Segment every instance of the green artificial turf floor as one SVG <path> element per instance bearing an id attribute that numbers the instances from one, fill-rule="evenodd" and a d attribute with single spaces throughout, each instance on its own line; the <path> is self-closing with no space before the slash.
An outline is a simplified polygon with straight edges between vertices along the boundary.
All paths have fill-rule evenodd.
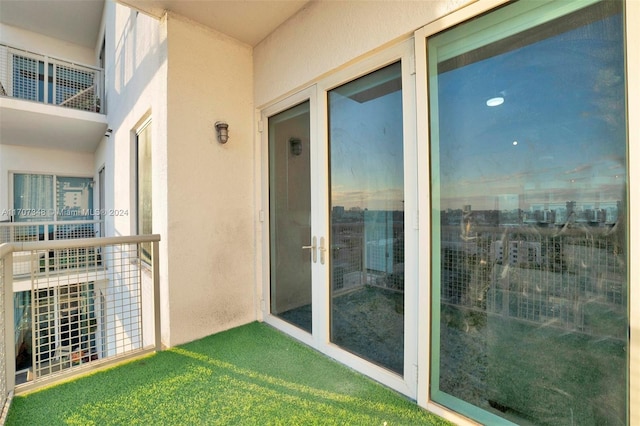
<path id="1" fill-rule="evenodd" d="M 427 412 L 402 396 L 358 374 L 263 324 L 252 323 L 107 370 L 39 391 L 14 397 L 6 425 L 188 425 L 209 424 L 234 425 L 447 425 L 445 421 Z"/>

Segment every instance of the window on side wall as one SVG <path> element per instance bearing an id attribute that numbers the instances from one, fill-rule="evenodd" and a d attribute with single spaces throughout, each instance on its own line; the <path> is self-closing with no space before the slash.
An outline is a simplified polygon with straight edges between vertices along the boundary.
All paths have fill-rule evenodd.
<path id="1" fill-rule="evenodd" d="M 152 234 L 152 173 L 151 134 L 151 120 L 147 120 L 136 132 L 137 184 L 137 234 L 144 235 Z M 151 247 L 151 243 L 142 243 L 140 257 L 144 262 L 151 263 L 152 258 Z"/>

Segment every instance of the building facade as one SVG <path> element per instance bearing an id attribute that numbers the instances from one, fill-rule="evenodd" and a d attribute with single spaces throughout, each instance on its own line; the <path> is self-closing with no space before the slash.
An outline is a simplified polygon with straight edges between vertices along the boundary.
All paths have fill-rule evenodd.
<path id="1" fill-rule="evenodd" d="M 640 57 L 632 47 L 640 33 L 631 23 L 640 19 L 640 7 L 636 1 L 506 2 L 500 0 L 399 2 L 270 2 L 280 16 L 255 16 L 261 2 L 233 6 L 231 2 L 110 1 L 44 2 L 50 14 L 82 13 L 93 32 L 72 35 L 39 23 L 19 2 L 1 2 L 0 17 L 0 222 L 94 220 L 90 230 L 101 236 L 160 234 L 158 258 L 163 345 L 174 346 L 259 319 L 409 397 L 423 407 L 460 424 L 634 423 L 640 417 L 640 351 L 634 331 L 640 326 L 639 293 L 633 286 L 640 274 L 632 261 L 640 251 L 634 219 L 638 216 L 638 150 L 640 103 Z M 219 123 L 227 123 L 228 139 L 224 144 Z"/>

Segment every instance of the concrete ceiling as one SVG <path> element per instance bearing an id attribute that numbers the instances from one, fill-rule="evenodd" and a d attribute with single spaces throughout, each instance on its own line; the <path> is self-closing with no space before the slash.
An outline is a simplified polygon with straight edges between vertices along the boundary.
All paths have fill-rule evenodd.
<path id="1" fill-rule="evenodd" d="M 9 25 L 22 28 L 79 45 L 94 48 L 96 44 L 101 23 L 105 0 L 0 0 L 0 22 Z"/>
<path id="2" fill-rule="evenodd" d="M 95 151 L 107 128 L 106 115 L 83 111 L 19 99 L 7 97 L 0 97 L 0 144 L 9 142 L 13 145 L 17 145 L 91 153 Z"/>
<path id="3" fill-rule="evenodd" d="M 247 44 L 254 46 L 307 4 L 310 0 L 116 0 L 120 3 L 155 17 L 161 17 L 166 9 L 216 30 Z M 83 46 L 95 48 L 101 22 L 105 0 L 0 0 L 0 22 Z"/>
<path id="4" fill-rule="evenodd" d="M 153 16 L 160 17 L 166 9 L 216 30 L 240 41 L 253 46 L 257 44 L 280 25 L 305 6 L 310 0 L 119 0 L 119 2 Z"/>

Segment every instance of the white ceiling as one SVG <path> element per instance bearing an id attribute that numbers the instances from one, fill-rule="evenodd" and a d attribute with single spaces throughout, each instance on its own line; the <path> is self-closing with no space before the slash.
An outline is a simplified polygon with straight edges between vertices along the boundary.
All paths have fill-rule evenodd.
<path id="1" fill-rule="evenodd" d="M 119 2 L 153 16 L 160 17 L 166 9 L 216 30 L 229 36 L 252 46 L 256 45 L 280 25 L 305 6 L 310 0 L 119 0 Z"/>
<path id="2" fill-rule="evenodd" d="M 94 152 L 107 129 L 107 120 L 105 115 L 7 97 L 0 97 L 0 144 L 11 140 L 11 144 L 82 152 Z"/>
<path id="3" fill-rule="evenodd" d="M 160 18 L 166 9 L 209 27 L 245 43 L 254 46 L 307 4 L 310 0 L 116 0 L 120 3 L 131 7 L 142 12 Z M 0 0 L 0 22 L 91 48 L 95 47 L 101 23 L 105 0 Z"/>
<path id="4" fill-rule="evenodd" d="M 104 0 L 0 0 L 0 22 L 22 28 L 86 47 L 95 48 L 104 8 Z"/>

